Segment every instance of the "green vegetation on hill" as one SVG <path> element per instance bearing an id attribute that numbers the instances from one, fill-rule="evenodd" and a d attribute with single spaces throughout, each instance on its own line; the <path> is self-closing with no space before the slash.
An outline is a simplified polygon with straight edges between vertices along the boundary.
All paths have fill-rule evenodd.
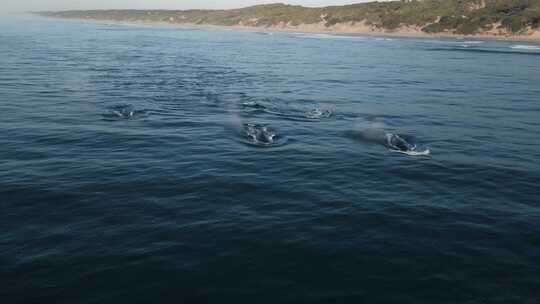
<path id="1" fill-rule="evenodd" d="M 310 8 L 281 4 L 260 5 L 240 9 L 226 10 L 105 10 L 49 12 L 43 12 L 38 14 L 51 17 L 120 21 L 161 22 L 218 25 L 241 25 L 265 27 L 280 26 L 297 26 L 303 24 L 322 24 L 328 27 L 338 24 L 365 24 L 381 30 L 394 30 L 404 26 L 415 26 L 427 33 L 435 33 L 474 34 L 496 29 L 516 34 L 540 27 L 540 0 L 403 0 L 399 1 L 363 3 L 343 6 L 335 6 L 320 8 Z"/>

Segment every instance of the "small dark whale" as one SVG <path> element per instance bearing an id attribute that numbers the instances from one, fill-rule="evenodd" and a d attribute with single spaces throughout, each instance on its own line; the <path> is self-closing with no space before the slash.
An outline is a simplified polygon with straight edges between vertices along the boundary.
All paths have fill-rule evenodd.
<path id="1" fill-rule="evenodd" d="M 103 117 L 107 120 L 127 120 L 141 116 L 145 115 L 147 111 L 143 110 L 138 110 L 133 107 L 134 106 L 128 105 L 118 105 L 116 106 L 110 107 L 108 113 L 103 114 Z"/>
<path id="2" fill-rule="evenodd" d="M 273 144 L 274 142 L 274 138 L 276 137 L 276 133 L 270 130 L 269 130 L 267 126 L 252 124 L 246 124 L 245 127 L 246 134 L 249 139 L 253 142 L 255 143 L 268 144 Z"/>
<path id="3" fill-rule="evenodd" d="M 386 133 L 387 145 L 389 149 L 393 151 L 402 153 L 413 156 L 427 155 L 431 154 L 429 149 L 422 151 L 416 151 L 416 145 L 410 143 L 398 135 L 390 133 Z"/>
<path id="4" fill-rule="evenodd" d="M 265 124 L 248 123 L 244 123 L 242 127 L 241 134 L 244 139 L 244 143 L 254 146 L 263 147 L 275 147 L 283 145 L 287 142 L 287 138 L 281 135 L 277 130 L 270 126 Z"/>
<path id="5" fill-rule="evenodd" d="M 245 102 L 241 105 L 245 108 L 249 108 L 261 110 L 265 110 L 266 108 L 265 106 L 256 102 L 252 101 L 247 101 L 249 102 Z"/>
<path id="6" fill-rule="evenodd" d="M 134 116 L 135 112 L 134 110 L 130 109 L 121 109 L 119 110 L 114 110 L 110 113 L 112 114 L 119 118 L 129 119 L 130 118 Z"/>
<path id="7" fill-rule="evenodd" d="M 327 118 L 331 116 L 332 116 L 332 111 L 324 109 L 315 108 L 311 110 L 310 110 L 305 113 L 305 116 L 310 119 L 314 119 Z"/>
<path id="8" fill-rule="evenodd" d="M 410 144 L 405 140 L 398 135 L 389 133 L 385 135 L 387 136 L 387 142 L 389 147 L 397 150 L 404 151 L 411 151 L 415 149 L 415 146 Z"/>

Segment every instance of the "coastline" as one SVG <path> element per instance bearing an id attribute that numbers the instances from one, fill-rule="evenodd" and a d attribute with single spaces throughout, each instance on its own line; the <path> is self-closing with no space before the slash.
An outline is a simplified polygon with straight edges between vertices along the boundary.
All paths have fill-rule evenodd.
<path id="1" fill-rule="evenodd" d="M 434 39 L 439 38 L 458 39 L 516 41 L 540 43 L 540 30 L 533 30 L 530 34 L 524 35 L 510 35 L 503 33 L 486 32 L 481 34 L 465 35 L 449 33 L 436 33 L 432 34 L 421 31 L 420 27 L 401 27 L 395 30 L 385 30 L 368 26 L 364 24 L 339 24 L 329 27 L 325 26 L 321 23 L 309 24 L 302 24 L 297 26 L 293 26 L 288 24 L 282 24 L 275 26 L 256 26 L 239 24 L 235 25 L 198 24 L 194 23 L 160 22 L 154 22 L 135 20 L 116 20 L 85 18 L 72 18 L 50 17 L 42 16 L 40 17 L 67 20 L 87 21 L 104 24 L 126 24 L 150 26 L 167 26 L 171 27 L 208 28 L 239 30 L 255 32 L 277 32 L 327 34 L 342 35 L 351 35 L 381 37 L 410 38 L 419 38 Z"/>
<path id="2" fill-rule="evenodd" d="M 469 39 L 484 39 L 489 40 L 512 41 L 535 42 L 540 44 L 540 31 L 536 31 L 529 35 L 501 35 L 487 34 L 465 35 L 446 33 L 440 33 L 432 34 L 424 32 L 419 29 L 410 27 L 405 27 L 394 31 L 386 30 L 375 30 L 351 27 L 353 28 L 348 29 L 344 27 L 337 27 L 339 29 L 314 27 L 310 25 L 304 25 L 296 27 L 262 27 L 239 25 L 231 26 L 209 25 L 198 25 L 194 24 L 188 26 L 199 27 L 205 27 L 228 28 L 240 30 L 271 32 L 294 32 L 305 33 L 324 34 L 347 35 L 352 35 L 382 37 L 411 38 L 424 38 L 428 39 L 432 38 Z"/>

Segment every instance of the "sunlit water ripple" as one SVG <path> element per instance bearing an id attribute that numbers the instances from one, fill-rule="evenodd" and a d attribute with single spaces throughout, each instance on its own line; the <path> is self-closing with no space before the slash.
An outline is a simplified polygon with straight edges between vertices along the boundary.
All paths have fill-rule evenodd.
<path id="1" fill-rule="evenodd" d="M 540 161 L 540 66 L 538 46 L 533 43 L 431 39 L 407 39 L 283 33 L 264 35 L 256 32 L 105 24 L 26 18 L 22 20 L 1 19 L 0 46 L 0 274 L 2 303 L 254 303 L 535 303 L 540 297 Z M 412 145 L 432 151 L 430 156 L 411 156 L 389 150 L 387 134 L 395 134 Z"/>

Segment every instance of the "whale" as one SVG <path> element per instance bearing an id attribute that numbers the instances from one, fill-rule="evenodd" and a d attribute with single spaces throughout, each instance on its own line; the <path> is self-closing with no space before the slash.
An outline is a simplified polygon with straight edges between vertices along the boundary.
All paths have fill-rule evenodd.
<path id="1" fill-rule="evenodd" d="M 112 114 L 120 118 L 128 119 L 134 116 L 135 112 L 134 110 L 128 109 L 123 109 L 119 110 L 114 110 L 113 109 Z"/>
<path id="2" fill-rule="evenodd" d="M 269 145 L 274 144 L 277 135 L 274 131 L 270 130 L 267 126 L 254 124 L 245 124 L 245 133 L 252 143 L 258 144 Z"/>
<path id="3" fill-rule="evenodd" d="M 305 117 L 311 119 L 316 119 L 327 118 L 331 116 L 332 116 L 332 111 L 325 109 L 314 108 L 306 112 L 305 113 Z"/>
<path id="4" fill-rule="evenodd" d="M 417 146 L 408 142 L 400 136 L 396 134 L 390 133 L 386 133 L 386 144 L 390 151 L 395 152 L 402 153 L 411 156 L 424 156 L 432 154 L 429 149 L 423 150 L 417 150 Z"/>
<path id="5" fill-rule="evenodd" d="M 107 113 L 101 115 L 107 120 L 128 120 L 145 114 L 147 112 L 144 110 L 138 110 L 133 107 L 134 106 L 128 105 L 118 105 L 110 107 Z"/>

